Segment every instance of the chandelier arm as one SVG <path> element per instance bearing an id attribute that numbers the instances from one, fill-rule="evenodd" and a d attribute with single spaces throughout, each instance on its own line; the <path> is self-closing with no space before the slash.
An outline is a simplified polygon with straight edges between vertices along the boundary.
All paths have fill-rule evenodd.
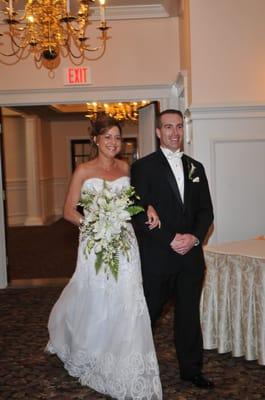
<path id="1" fill-rule="evenodd" d="M 95 61 L 99 59 L 105 54 L 106 48 L 106 43 L 104 43 L 102 47 L 102 52 L 96 57 L 91 58 L 89 57 L 84 53 L 84 56 L 85 60 L 89 61 L 91 60 Z"/>
<path id="2" fill-rule="evenodd" d="M 74 37 L 76 36 L 72 36 L 73 41 L 76 48 L 79 49 L 80 53 L 84 52 L 83 51 L 83 50 L 91 52 L 95 52 L 101 50 L 105 45 L 105 39 L 102 45 L 92 48 L 90 46 L 86 46 L 82 43 L 80 46 L 80 42 Z M 80 58 L 80 56 L 78 56 L 74 55 L 74 54 L 67 42 L 66 47 L 67 47 L 69 52 L 71 53 L 72 57 L 76 58 Z"/>
<path id="3" fill-rule="evenodd" d="M 103 43 L 99 46 L 91 48 L 90 44 L 87 46 L 82 42 L 77 37 L 76 33 L 80 32 L 80 29 L 77 29 L 72 26 L 68 23 L 67 28 L 70 38 L 71 36 L 75 45 L 78 49 L 83 50 L 90 52 L 96 52 L 102 49 L 103 49 L 103 52 L 101 56 L 103 55 L 105 51 L 104 47 L 106 47 L 106 42 L 108 39 L 107 34 L 107 30 L 110 28 L 105 26 L 104 28 L 100 27 L 96 28 L 100 30 L 101 30 L 101 35 L 99 38 L 102 42 Z M 79 56 L 74 56 L 73 52 L 71 52 L 73 57 L 77 58 Z M 99 58 L 94 58 L 97 59 Z"/>
<path id="4" fill-rule="evenodd" d="M 26 46 L 18 46 L 16 42 L 11 37 L 11 43 L 10 43 L 12 51 L 11 53 L 0 52 L 0 54 L 6 57 L 16 57 L 20 60 L 22 59 L 26 59 L 30 53 L 30 49 L 25 57 L 23 57 L 23 54 L 26 48 Z M 13 65 L 13 62 L 12 64 L 3 62 L 1 61 L 4 64 L 9 65 Z M 19 53 L 21 53 L 20 57 L 19 54 Z"/>
<path id="5" fill-rule="evenodd" d="M 103 51 L 102 55 L 104 55 L 106 47 L 106 43 L 108 39 L 107 35 L 107 31 L 109 28 L 107 27 L 104 29 L 102 31 L 100 27 L 96 29 L 100 29 L 102 33 L 101 32 L 101 37 L 98 38 L 102 41 L 102 44 L 99 46 L 92 48 L 89 46 L 82 45 L 82 49 L 89 52 L 95 52 L 100 50 L 103 49 Z M 96 59 L 98 59 L 97 57 Z"/>
<path id="6" fill-rule="evenodd" d="M 86 41 L 90 40 L 86 32 L 89 28 L 90 20 L 89 0 L 81 0 L 79 9 L 76 15 L 71 15 L 67 7 L 68 0 L 25 0 L 24 10 L 18 13 L 15 9 L 10 10 L 7 6 L 5 13 L 7 17 L 4 22 L 7 24 L 9 32 L 4 32 L 9 41 L 10 49 L 6 45 L 0 53 L 0 57 L 8 59 L 0 62 L 7 65 L 12 65 L 27 58 L 30 54 L 33 55 L 35 66 L 39 69 L 42 67 L 49 69 L 49 77 L 53 73 L 54 69 L 58 67 L 61 57 L 69 57 L 72 62 L 76 65 L 80 65 L 86 60 L 94 61 L 100 59 L 104 54 L 106 50 L 107 32 L 109 28 L 105 20 L 105 14 L 101 13 L 101 20 L 98 28 L 101 33 L 97 36 L 98 46 L 92 47 Z M 12 4 L 12 0 L 3 0 L 7 3 Z"/>
<path id="7" fill-rule="evenodd" d="M 72 53 L 71 49 L 69 47 L 68 49 L 69 53 L 68 53 L 70 60 L 74 65 L 78 66 L 82 64 L 85 58 L 84 57 L 84 53 L 80 53 L 80 56 L 79 57 L 75 57 Z"/>
<path id="8" fill-rule="evenodd" d="M 24 59 L 28 58 L 32 51 L 31 52 L 31 48 L 24 47 L 20 47 L 16 46 L 16 48 L 13 46 L 16 45 L 12 40 L 11 43 L 11 47 L 13 51 L 14 55 L 15 56 L 19 58 L 21 60 L 26 60 Z M 16 53 L 20 53 L 19 52 L 22 54 L 18 57 Z M 24 52 L 25 54 L 23 57 Z M 27 53 L 26 51 L 27 49 Z"/>
<path id="9" fill-rule="evenodd" d="M 42 60 L 40 59 L 38 60 L 34 58 L 35 65 L 37 69 L 41 69 L 43 65 L 42 62 Z"/>
<path id="10" fill-rule="evenodd" d="M 13 52 L 8 54 L 0 51 L 0 54 L 6 57 L 18 56 L 16 55 L 23 49 L 18 48 L 17 50 Z"/>
<path id="11" fill-rule="evenodd" d="M 23 56 L 24 51 L 25 53 L 25 48 L 21 49 L 20 47 L 17 51 L 9 55 L 6 54 L 2 52 L 0 52 L 0 55 L 11 57 L 15 57 L 17 58 L 13 61 L 8 62 L 1 59 L 0 62 L 1 63 L 5 65 L 14 65 L 18 63 L 19 61 L 24 60 L 29 56 L 30 52 L 27 52 L 25 56 Z"/>
<path id="12" fill-rule="evenodd" d="M 0 63 L 5 65 L 8 66 L 16 65 L 16 64 L 22 59 L 18 58 L 16 59 L 12 62 L 9 63 L 3 60 L 0 60 Z"/>
<path id="13" fill-rule="evenodd" d="M 82 47 L 83 50 L 85 50 L 84 52 L 80 52 L 80 55 L 76 55 L 72 52 L 71 48 L 67 46 L 67 47 L 71 61 L 76 65 L 81 65 L 84 59 L 88 61 L 95 61 L 101 58 L 104 54 L 106 50 L 106 45 L 105 43 L 99 48 L 97 48 L 102 50 L 98 56 L 93 57 L 89 57 L 85 52 L 86 51 L 91 51 L 93 50 L 89 50 Z M 77 61 L 80 60 L 80 62 Z"/>
<path id="14" fill-rule="evenodd" d="M 42 62 L 42 56 L 43 55 L 39 54 L 39 58 L 35 52 L 34 54 L 34 61 L 37 62 Z"/>
<path id="15" fill-rule="evenodd" d="M 25 38 L 21 38 L 23 39 L 23 43 L 21 45 L 17 43 L 15 39 L 12 35 L 8 34 L 9 37 L 10 35 L 11 44 L 12 48 L 14 46 L 18 49 L 25 49 L 28 45 L 28 44 Z"/>

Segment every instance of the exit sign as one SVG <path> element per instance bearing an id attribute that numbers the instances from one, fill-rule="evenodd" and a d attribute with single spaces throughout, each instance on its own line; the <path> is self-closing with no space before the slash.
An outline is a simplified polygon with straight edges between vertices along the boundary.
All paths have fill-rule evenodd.
<path id="1" fill-rule="evenodd" d="M 91 69 L 88 67 L 81 66 L 79 67 L 69 67 L 64 69 L 64 85 L 74 85 L 72 86 L 79 85 L 87 85 L 92 83 L 91 76 Z"/>

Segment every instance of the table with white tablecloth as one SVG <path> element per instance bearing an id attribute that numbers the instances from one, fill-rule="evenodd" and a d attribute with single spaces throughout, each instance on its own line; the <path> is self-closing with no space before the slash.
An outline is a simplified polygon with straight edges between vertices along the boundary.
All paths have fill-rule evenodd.
<path id="1" fill-rule="evenodd" d="M 204 250 L 207 269 L 201 301 L 201 317 L 204 345 L 204 349 L 217 349 L 219 353 L 231 352 L 234 357 L 244 356 L 248 360 L 257 360 L 259 364 L 265 365 L 265 240 L 249 240 L 206 246 Z"/>

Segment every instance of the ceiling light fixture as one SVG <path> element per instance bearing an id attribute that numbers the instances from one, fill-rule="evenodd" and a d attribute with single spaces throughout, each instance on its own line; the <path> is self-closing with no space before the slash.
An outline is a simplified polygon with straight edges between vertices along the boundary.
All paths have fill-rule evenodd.
<path id="1" fill-rule="evenodd" d="M 86 103 L 87 109 L 86 117 L 92 120 L 96 120 L 99 115 L 106 114 L 118 120 L 119 121 L 123 121 L 128 120 L 134 122 L 138 122 L 138 113 L 139 115 L 138 109 L 150 103 L 149 101 L 143 100 L 141 101 L 128 102 L 110 103 L 97 103 L 99 102 Z"/>
<path id="2" fill-rule="evenodd" d="M 6 58 L 0 60 L 5 65 L 13 65 L 26 58 L 31 54 L 34 58 L 35 64 L 37 68 L 45 67 L 49 70 L 49 74 L 52 78 L 54 75 L 53 71 L 60 63 L 60 56 L 69 58 L 74 65 L 78 65 L 82 64 L 84 60 L 96 60 L 102 57 L 106 48 L 107 34 L 108 28 L 105 16 L 105 0 L 99 0 L 100 19 L 100 23 L 97 28 L 100 32 L 98 47 L 92 47 L 88 42 L 87 27 L 91 22 L 90 18 L 91 12 L 89 4 L 95 2 L 95 0 L 79 0 L 79 6 L 76 15 L 72 15 L 70 0 L 26 0 L 23 15 L 19 17 L 20 12 L 17 11 L 14 6 L 14 0 L 0 0 L 5 3 L 4 12 L 5 18 L 4 23 L 8 25 L 9 30 L 0 34 L 0 44 L 5 37 L 9 38 L 9 50 L 0 51 L 0 54 Z M 8 43 L 4 43 L 4 50 L 8 47 Z M 93 53 L 93 57 L 89 56 Z"/>

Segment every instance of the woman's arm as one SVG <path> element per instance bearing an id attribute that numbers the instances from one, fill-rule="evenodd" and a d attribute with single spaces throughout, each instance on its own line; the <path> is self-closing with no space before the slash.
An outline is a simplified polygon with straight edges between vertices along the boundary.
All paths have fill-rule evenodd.
<path id="1" fill-rule="evenodd" d="M 152 205 L 148 205 L 146 213 L 147 213 L 148 220 L 146 222 L 147 226 L 148 224 L 149 229 L 153 229 L 157 227 L 160 228 L 161 226 L 161 222 L 158 215 L 156 211 Z"/>
<path id="2" fill-rule="evenodd" d="M 65 201 L 63 215 L 66 220 L 72 223 L 78 227 L 82 222 L 84 217 L 77 211 L 77 204 L 80 198 L 80 193 L 82 184 L 84 180 L 85 174 L 85 169 L 82 164 L 77 167 L 72 176 L 69 186 Z"/>

